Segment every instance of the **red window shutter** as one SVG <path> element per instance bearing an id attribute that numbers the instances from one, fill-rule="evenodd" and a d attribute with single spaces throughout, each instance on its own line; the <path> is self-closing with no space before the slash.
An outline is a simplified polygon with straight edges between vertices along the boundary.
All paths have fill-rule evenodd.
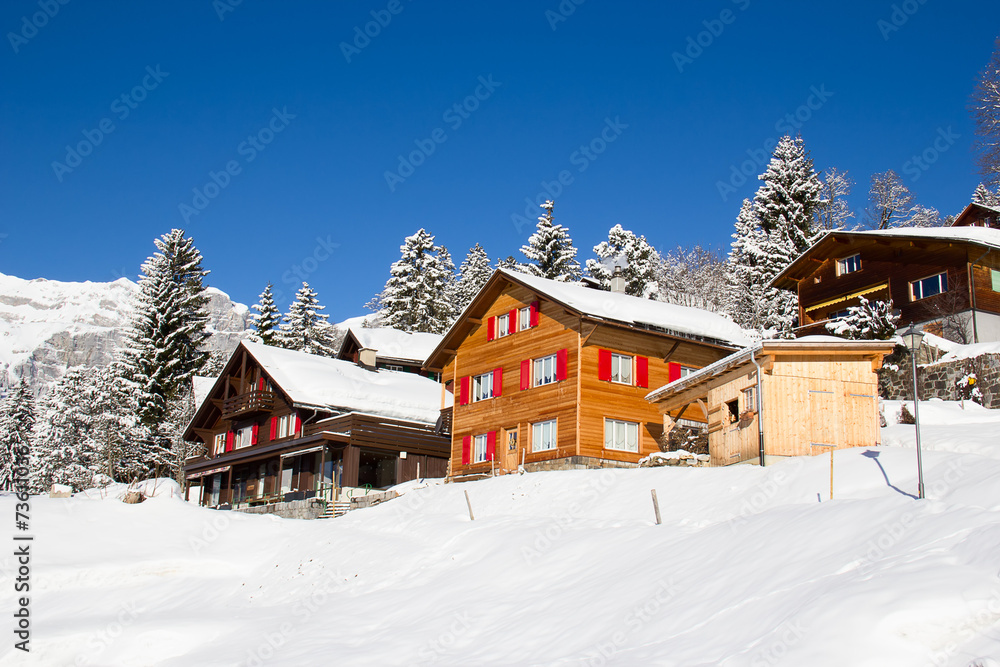
<path id="1" fill-rule="evenodd" d="M 302 424 L 300 416 L 296 413 L 295 420 L 295 434 L 297 435 L 301 434 Z"/>
<path id="2" fill-rule="evenodd" d="M 521 361 L 520 370 L 520 389 L 525 390 L 529 389 L 531 385 L 531 359 Z"/>
<path id="3" fill-rule="evenodd" d="M 465 376 L 460 379 L 460 405 L 466 405 L 469 403 L 470 393 L 470 382 L 471 378 L 469 376 Z"/>
<path id="4" fill-rule="evenodd" d="M 604 381 L 611 381 L 612 354 L 609 350 L 599 349 L 598 370 L 599 380 Z"/>
<path id="5" fill-rule="evenodd" d="M 233 450 L 234 442 L 234 431 L 228 431 L 226 438 L 226 444 L 225 451 L 228 452 Z"/>
<path id="6" fill-rule="evenodd" d="M 533 301 L 529 306 L 530 310 L 529 317 L 529 326 L 534 327 L 538 326 L 539 322 L 539 317 L 540 301 Z"/>
<path id="7" fill-rule="evenodd" d="M 672 382 L 681 378 L 681 364 L 674 362 L 670 362 L 668 365 L 668 378 L 670 382 Z"/>
<path id="8" fill-rule="evenodd" d="M 636 385 L 639 387 L 648 388 L 649 381 L 648 378 L 648 363 L 649 361 L 647 357 L 637 356 L 636 359 L 636 371 L 635 375 L 636 379 Z"/>
<path id="9" fill-rule="evenodd" d="M 260 391 L 264 391 L 265 387 L 265 381 L 263 377 L 260 377 L 258 381 L 258 390 Z"/>
<path id="10" fill-rule="evenodd" d="M 258 444 L 258 440 L 259 426 L 256 422 L 252 425 L 251 440 L 251 445 L 255 445 Z"/>
<path id="11" fill-rule="evenodd" d="M 493 398 L 500 397 L 502 394 L 502 385 L 503 375 L 502 368 L 498 368 L 493 371 Z"/>
<path id="12" fill-rule="evenodd" d="M 462 464 L 466 465 L 470 464 L 471 460 L 471 454 L 472 436 L 465 436 L 462 440 Z"/>
<path id="13" fill-rule="evenodd" d="M 508 316 L 509 329 L 509 333 L 513 333 L 518 331 L 518 309 L 512 309 Z"/>
<path id="14" fill-rule="evenodd" d="M 270 435 L 269 437 L 270 441 L 275 441 L 277 434 L 278 420 L 275 416 L 270 419 Z"/>
<path id="15" fill-rule="evenodd" d="M 496 317 L 489 317 L 487 320 L 487 341 L 492 341 L 495 339 L 496 329 Z"/>
<path id="16" fill-rule="evenodd" d="M 497 431 L 490 431 L 487 435 L 487 450 L 486 455 L 488 460 L 493 461 L 495 457 L 495 453 L 497 437 Z"/>
<path id="17" fill-rule="evenodd" d="M 568 375 L 568 349 L 561 349 L 557 352 L 556 369 L 556 380 L 561 381 L 566 379 Z"/>

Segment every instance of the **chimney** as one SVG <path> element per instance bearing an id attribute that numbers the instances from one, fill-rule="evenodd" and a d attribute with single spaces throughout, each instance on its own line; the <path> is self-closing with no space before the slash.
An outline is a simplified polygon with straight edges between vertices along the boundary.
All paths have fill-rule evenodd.
<path id="1" fill-rule="evenodd" d="M 377 349 L 363 347 L 359 349 L 358 362 L 361 367 L 371 370 L 375 370 L 376 364 L 376 357 Z"/>
<path id="2" fill-rule="evenodd" d="M 620 265 L 616 265 L 610 283 L 611 292 L 625 294 L 625 286 L 626 282 Z"/>

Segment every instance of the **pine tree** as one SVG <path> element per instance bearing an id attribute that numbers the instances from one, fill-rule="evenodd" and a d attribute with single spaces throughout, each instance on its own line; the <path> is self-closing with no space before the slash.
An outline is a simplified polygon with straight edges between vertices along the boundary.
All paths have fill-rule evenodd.
<path id="1" fill-rule="evenodd" d="M 36 491 L 46 491 L 54 484 L 65 484 L 77 491 L 88 488 L 93 484 L 95 475 L 102 473 L 99 445 L 92 435 L 96 397 L 95 386 L 85 372 L 77 368 L 67 372 L 43 402 L 38 436 L 35 440 L 31 458 L 31 484 Z"/>
<path id="2" fill-rule="evenodd" d="M 444 272 L 443 278 L 444 282 L 443 293 L 445 299 L 450 306 L 450 310 L 453 316 L 448 322 L 448 328 L 453 323 L 454 319 L 461 311 L 456 308 L 456 293 L 458 280 L 454 263 L 451 255 L 446 246 L 440 245 L 436 254 L 439 265 L 443 268 Z"/>
<path id="3" fill-rule="evenodd" d="M 165 464 L 166 454 L 152 437 L 150 429 L 138 420 L 138 407 L 142 396 L 141 387 L 130 378 L 130 368 L 120 357 L 107 366 L 98 370 L 94 379 L 96 388 L 92 437 L 98 447 L 100 463 L 99 472 L 118 482 L 130 482 L 153 474 Z"/>
<path id="4" fill-rule="evenodd" d="M 250 323 L 254 329 L 254 333 L 250 335 L 251 340 L 267 345 L 276 345 L 280 332 L 281 315 L 274 301 L 271 282 L 259 296 L 259 302 L 251 307 L 258 312 L 250 316 Z"/>
<path id="5" fill-rule="evenodd" d="M 779 141 L 766 171 L 758 177 L 763 183 L 755 195 L 754 204 L 762 228 L 768 235 L 777 237 L 787 243 L 797 256 L 808 248 L 814 235 L 815 216 L 820 206 L 822 186 L 800 136 L 794 139 L 786 135 Z"/>
<path id="6" fill-rule="evenodd" d="M 521 251 L 529 261 L 523 268 L 529 274 L 562 282 L 574 282 L 579 281 L 581 274 L 580 264 L 576 259 L 577 249 L 574 247 L 567 228 L 553 223 L 553 214 L 554 202 L 550 200 L 541 205 L 545 213 L 539 217 L 535 232 L 529 239 L 528 245 L 522 246 Z"/>
<path id="7" fill-rule="evenodd" d="M 327 323 L 328 315 L 320 313 L 326 306 L 320 306 L 316 292 L 304 281 L 280 327 L 281 334 L 279 340 L 282 347 L 316 355 L 334 357 L 338 351 L 333 340 L 332 326 Z"/>
<path id="8" fill-rule="evenodd" d="M 587 271 L 593 278 L 601 282 L 605 289 L 610 289 L 610 281 L 616 266 L 621 266 L 626 283 L 625 294 L 646 298 L 655 298 L 657 294 L 657 278 L 661 261 L 659 255 L 643 236 L 639 236 L 617 224 L 609 230 L 607 241 L 602 242 L 592 249 L 598 259 L 588 259 L 586 263 Z"/>
<path id="9" fill-rule="evenodd" d="M 446 331 L 455 317 L 454 304 L 447 298 L 454 275 L 454 269 L 440 253 L 440 248 L 434 244 L 434 236 L 420 228 L 414 235 L 407 237 L 400 248 L 401 258 L 392 264 L 389 278 L 382 291 L 366 306 L 376 311 L 383 325 L 405 331 L 441 333 Z"/>
<path id="10" fill-rule="evenodd" d="M 1000 190 L 995 192 L 990 190 L 985 184 L 981 183 L 977 186 L 972 198 L 973 203 L 991 207 L 997 207 L 1000 203 Z"/>
<path id="11" fill-rule="evenodd" d="M 895 335 L 899 315 L 894 313 L 892 301 L 881 301 L 869 302 L 863 295 L 859 300 L 859 306 L 848 307 L 848 315 L 841 319 L 835 320 L 826 324 L 826 329 L 835 335 L 854 340 L 888 340 Z"/>
<path id="12" fill-rule="evenodd" d="M 202 281 L 209 271 L 201 269 L 202 255 L 182 230 L 176 229 L 154 241 L 158 251 L 143 264 L 134 316 L 127 338 L 127 363 L 131 366 L 130 377 L 142 387 L 139 408 L 141 422 L 157 431 L 166 415 L 167 405 L 177 392 L 204 364 L 207 354 L 201 347 L 208 337 L 206 305 L 208 301 Z"/>
<path id="13" fill-rule="evenodd" d="M 22 378 L 18 384 L 0 406 L 0 490 L 9 490 L 13 488 L 16 464 L 19 462 L 28 463 L 28 458 L 18 453 L 25 448 L 31 449 L 36 420 L 34 399 L 26 380 Z"/>
<path id="14" fill-rule="evenodd" d="M 484 248 L 478 243 L 470 249 L 465 259 L 459 267 L 459 276 L 455 291 L 455 313 L 461 313 L 471 302 L 490 278 L 493 272 L 489 258 Z"/>

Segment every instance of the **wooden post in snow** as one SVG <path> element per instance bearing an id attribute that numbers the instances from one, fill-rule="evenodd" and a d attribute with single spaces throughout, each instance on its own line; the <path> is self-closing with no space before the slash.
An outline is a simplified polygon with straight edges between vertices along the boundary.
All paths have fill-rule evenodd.
<path id="1" fill-rule="evenodd" d="M 823 447 L 830 448 L 830 500 L 832 500 L 834 496 L 834 451 L 837 445 L 828 444 L 811 443 L 811 447 Z"/>
<path id="2" fill-rule="evenodd" d="M 656 521 L 656 525 L 661 525 L 661 518 L 660 511 L 658 503 L 657 495 L 655 489 L 652 489 L 651 492 L 654 509 Z"/>
<path id="3" fill-rule="evenodd" d="M 470 519 L 474 521 L 474 516 L 469 495 L 466 489 L 464 492 L 468 507 Z"/>

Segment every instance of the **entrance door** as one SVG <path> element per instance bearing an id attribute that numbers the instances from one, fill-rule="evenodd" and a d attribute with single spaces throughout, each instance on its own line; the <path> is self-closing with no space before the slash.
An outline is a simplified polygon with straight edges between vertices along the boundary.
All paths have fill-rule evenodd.
<path id="1" fill-rule="evenodd" d="M 502 440 L 504 448 L 503 468 L 508 472 L 516 471 L 520 462 L 520 456 L 518 444 L 518 426 L 505 428 Z"/>

